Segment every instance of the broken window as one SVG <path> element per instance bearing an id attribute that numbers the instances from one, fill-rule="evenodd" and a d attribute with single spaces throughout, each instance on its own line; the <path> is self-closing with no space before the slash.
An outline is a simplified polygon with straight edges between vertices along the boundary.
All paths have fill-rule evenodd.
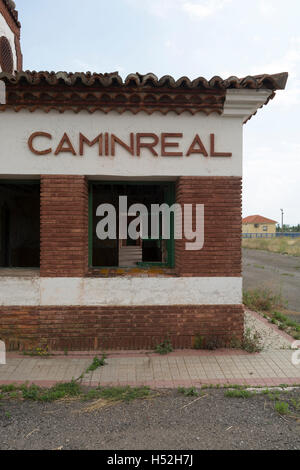
<path id="1" fill-rule="evenodd" d="M 161 215 L 159 219 L 157 234 L 152 237 L 152 205 L 166 203 L 170 205 L 174 203 L 174 183 L 152 183 L 144 182 L 134 183 L 116 182 L 112 183 L 98 182 L 91 182 L 89 192 L 90 228 L 89 265 L 96 267 L 116 267 L 145 266 L 155 264 L 173 266 L 174 238 L 173 229 L 174 217 L 171 213 L 171 229 L 170 238 L 166 240 L 162 238 L 162 232 Z M 116 235 L 115 239 L 108 238 L 100 240 L 97 234 L 97 225 L 104 216 L 97 216 L 96 212 L 100 204 L 110 204 L 115 208 L 116 218 Z M 136 239 L 132 239 L 128 234 L 128 228 L 138 215 L 130 212 L 130 207 L 134 204 L 143 204 L 147 209 L 147 234 L 139 224 L 136 230 L 142 234 Z M 126 228 L 127 238 L 119 238 L 120 217 L 124 217 L 119 204 L 120 196 L 127 196 Z"/>

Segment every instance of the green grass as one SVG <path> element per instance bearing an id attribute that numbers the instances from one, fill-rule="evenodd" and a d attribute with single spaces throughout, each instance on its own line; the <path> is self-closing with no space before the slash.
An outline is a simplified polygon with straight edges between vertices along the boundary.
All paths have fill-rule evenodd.
<path id="1" fill-rule="evenodd" d="M 281 237 L 283 238 L 262 239 L 264 238 L 246 239 L 242 239 L 242 247 L 244 248 L 261 250 L 290 255 L 295 256 L 300 256 L 300 238 L 295 238 Z"/>
<path id="2" fill-rule="evenodd" d="M 226 390 L 224 394 L 225 397 L 234 398 L 250 398 L 255 395 L 254 394 L 254 393 L 247 390 L 241 389 L 235 389 L 233 390 Z"/>
<path id="3" fill-rule="evenodd" d="M 274 406 L 276 412 L 280 414 L 281 415 L 286 415 L 290 413 L 289 403 L 281 401 L 277 401 Z"/>
<path id="4" fill-rule="evenodd" d="M 57 384 L 50 388 L 43 388 L 36 385 L 35 384 L 29 385 L 24 384 L 19 386 L 13 385 L 4 385 L 0 386 L 0 396 L 1 400 L 15 399 L 19 399 L 42 402 L 52 402 L 67 398 L 77 398 L 86 401 L 100 398 L 111 401 L 130 401 L 139 398 L 144 398 L 150 396 L 152 392 L 149 387 L 132 387 L 128 386 L 120 387 L 110 387 L 104 388 L 100 387 L 88 390 L 83 389 L 79 383 L 73 380 L 70 382 Z"/>
<path id="5" fill-rule="evenodd" d="M 185 396 L 189 397 L 192 396 L 199 396 L 199 394 L 195 387 L 186 388 L 182 387 L 179 387 L 178 390 L 179 393 L 184 395 Z"/>
<path id="6" fill-rule="evenodd" d="M 297 412 L 300 412 L 300 398 L 296 399 L 293 399 L 292 397 L 291 402 L 291 403 L 294 408 Z"/>
<path id="7" fill-rule="evenodd" d="M 68 397 L 80 396 L 81 390 L 79 384 L 73 380 L 73 381 L 65 383 L 59 383 L 54 386 L 50 388 L 43 388 L 38 386 L 34 384 L 30 385 L 25 384 L 17 386 L 13 384 L 9 385 L 4 385 L 0 386 L 1 398 L 4 399 L 17 399 L 21 398 L 27 400 L 49 402 Z"/>
<path id="8" fill-rule="evenodd" d="M 123 387 L 112 387 L 104 388 L 100 387 L 90 390 L 82 396 L 82 400 L 100 399 L 100 398 L 111 401 L 131 401 L 135 399 L 150 397 L 151 391 L 149 387 L 133 387 L 125 386 Z"/>
<path id="9" fill-rule="evenodd" d="M 77 397 L 80 395 L 81 391 L 79 384 L 74 381 L 66 383 L 60 383 L 48 389 L 44 389 L 35 385 L 34 384 L 28 387 L 24 386 L 22 389 L 22 398 L 26 400 L 40 401 L 45 402 L 52 402 L 60 399 L 73 397 Z"/>

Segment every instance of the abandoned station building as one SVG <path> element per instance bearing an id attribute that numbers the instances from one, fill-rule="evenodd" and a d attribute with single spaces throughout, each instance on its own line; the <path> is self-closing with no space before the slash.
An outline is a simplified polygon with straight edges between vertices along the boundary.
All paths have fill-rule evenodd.
<path id="1" fill-rule="evenodd" d="M 241 257 L 241 208 L 243 124 L 274 97 L 276 90 L 285 89 L 287 73 L 223 79 L 217 76 L 208 81 L 201 77 L 194 80 L 183 77 L 177 80 L 169 76 L 130 74 L 124 81 L 117 72 L 105 74 L 22 71 L 22 57 L 20 45 L 20 25 L 14 3 L 10 0 L 0 0 L 0 260 L 0 337 L 10 349 L 46 346 L 54 350 L 119 349 L 153 348 L 167 337 L 175 348 L 192 348 L 196 339 L 229 341 L 234 337 L 241 339 L 243 332 Z M 203 244 L 197 249 L 187 249 L 188 236 L 177 237 L 172 213 L 169 238 L 164 239 L 160 227 L 156 236 L 120 237 L 118 229 L 116 239 L 102 239 L 97 236 L 97 226 L 101 218 L 97 208 L 103 203 L 118 206 L 119 196 L 127 196 L 128 206 L 143 204 L 151 212 L 152 204 L 192 205 L 194 225 L 197 204 L 203 207 Z M 136 215 L 128 211 L 127 223 L 131 223 Z M 117 212 L 117 227 L 121 215 Z"/>

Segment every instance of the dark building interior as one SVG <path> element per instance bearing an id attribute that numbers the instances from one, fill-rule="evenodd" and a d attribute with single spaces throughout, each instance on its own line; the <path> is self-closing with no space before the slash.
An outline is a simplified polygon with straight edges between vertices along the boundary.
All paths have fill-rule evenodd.
<path id="1" fill-rule="evenodd" d="M 0 183 L 0 266 L 14 268 L 34 268 L 39 267 L 40 261 L 40 187 L 39 182 L 35 183 L 15 182 L 9 182 L 7 183 Z"/>
<path id="2" fill-rule="evenodd" d="M 92 195 L 92 265 L 99 267 L 110 267 L 123 266 L 123 263 L 134 265 L 141 263 L 164 263 L 166 260 L 166 242 L 160 236 L 154 239 L 150 238 L 151 228 L 151 204 L 161 204 L 167 201 L 169 188 L 169 184 L 144 184 L 112 183 L 106 184 L 93 182 L 91 187 Z M 107 239 L 102 241 L 97 237 L 96 230 L 97 224 L 101 218 L 96 216 L 96 210 L 99 205 L 105 203 L 110 203 L 116 208 L 116 218 L 117 236 L 119 232 L 119 196 L 127 196 L 128 209 L 133 204 L 138 203 L 143 204 L 147 207 L 149 216 L 148 223 L 149 236 L 140 240 L 119 240 L 118 235 L 116 240 Z M 128 247 L 129 252 L 131 256 L 136 257 L 136 263 L 131 260 L 123 257 L 120 251 L 124 251 L 124 247 Z M 137 252 L 139 246 L 141 254 L 138 262 Z M 128 216 L 129 223 L 133 217 Z M 129 248 L 136 246 L 136 250 L 132 249 Z"/>

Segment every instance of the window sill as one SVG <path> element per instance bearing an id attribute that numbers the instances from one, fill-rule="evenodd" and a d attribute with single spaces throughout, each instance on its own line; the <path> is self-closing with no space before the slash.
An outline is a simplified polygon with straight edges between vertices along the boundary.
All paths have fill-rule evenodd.
<path id="1" fill-rule="evenodd" d="M 175 270 L 170 268 L 164 267 L 159 267 L 153 266 L 151 267 L 139 267 L 117 268 L 119 267 L 111 268 L 89 268 L 88 272 L 86 276 L 89 277 L 101 277 L 105 278 L 110 277 L 177 277 Z"/>

